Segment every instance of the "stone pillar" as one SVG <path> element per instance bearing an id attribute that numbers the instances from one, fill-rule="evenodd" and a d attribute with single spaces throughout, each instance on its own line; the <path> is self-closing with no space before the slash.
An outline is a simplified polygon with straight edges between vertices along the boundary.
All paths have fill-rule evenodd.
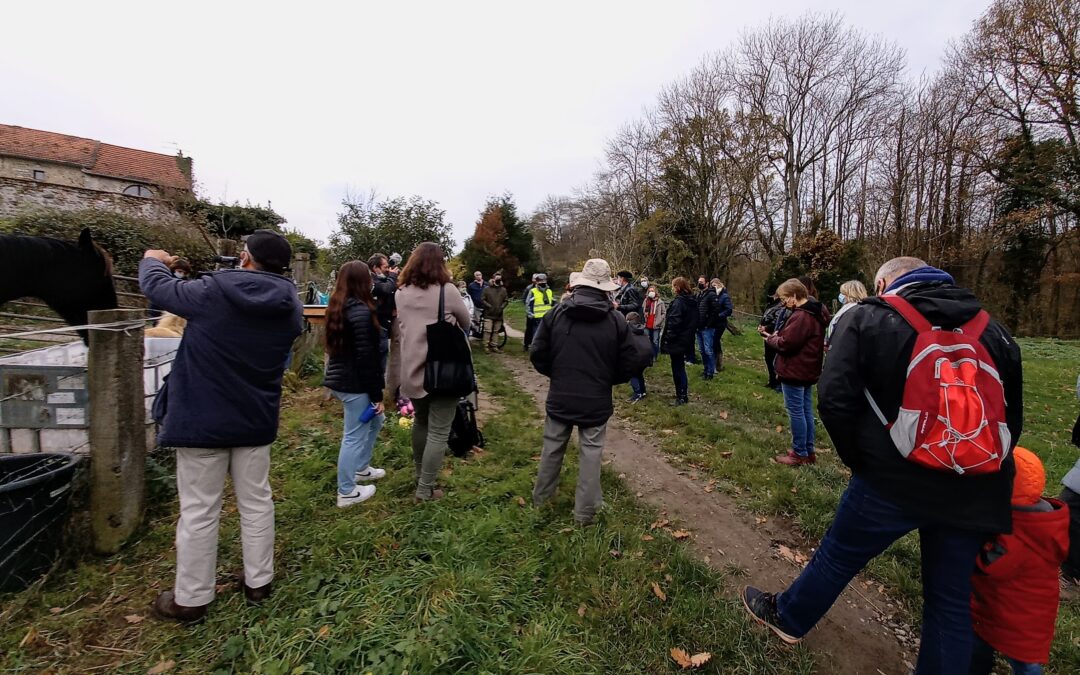
<path id="1" fill-rule="evenodd" d="M 140 525 L 144 513 L 146 444 L 143 371 L 144 350 L 143 335 L 140 326 L 127 331 L 90 331 L 87 368 L 90 405 L 90 514 L 93 548 L 97 553 L 110 554 L 117 552 Z M 89 323 L 94 324 L 131 320 L 131 314 L 117 309 L 89 312 Z"/>

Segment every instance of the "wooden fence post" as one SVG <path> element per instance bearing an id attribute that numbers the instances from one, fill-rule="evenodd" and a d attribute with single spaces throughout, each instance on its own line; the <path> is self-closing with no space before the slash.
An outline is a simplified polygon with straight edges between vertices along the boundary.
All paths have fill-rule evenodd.
<path id="1" fill-rule="evenodd" d="M 321 343 L 322 337 L 321 326 L 311 326 L 294 342 L 291 365 L 290 369 L 299 374 L 308 355 Z M 304 253 L 295 253 L 291 267 L 293 279 L 302 302 L 306 295 L 308 282 L 310 278 L 310 254 Z"/>
<path id="2" fill-rule="evenodd" d="M 116 553 L 141 523 L 144 511 L 146 442 L 143 369 L 144 365 L 144 346 L 142 329 L 136 327 L 127 332 L 91 330 L 87 366 L 90 419 L 90 510 L 93 547 L 98 554 Z M 120 310 L 90 311 L 89 322 L 93 324 L 118 322 L 130 319 L 132 314 Z"/>

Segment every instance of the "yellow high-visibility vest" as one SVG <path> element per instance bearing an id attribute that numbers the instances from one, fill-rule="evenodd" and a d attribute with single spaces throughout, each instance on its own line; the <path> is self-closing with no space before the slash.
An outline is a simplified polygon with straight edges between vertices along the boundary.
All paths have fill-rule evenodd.
<path id="1" fill-rule="evenodd" d="M 532 288 L 533 302 L 533 314 L 535 318 L 540 319 L 553 308 L 553 294 L 550 288 L 543 291 L 537 288 Z"/>

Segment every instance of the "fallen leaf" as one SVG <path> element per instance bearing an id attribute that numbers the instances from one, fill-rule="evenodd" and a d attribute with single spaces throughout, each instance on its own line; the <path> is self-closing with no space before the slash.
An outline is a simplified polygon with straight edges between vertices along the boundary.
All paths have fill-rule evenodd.
<path id="1" fill-rule="evenodd" d="M 330 634 L 332 628 L 327 624 L 322 625 L 317 632 L 317 636 L 319 639 L 323 639 L 327 638 Z"/>
<path id="2" fill-rule="evenodd" d="M 753 398 L 758 399 L 762 399 L 763 397 L 763 395 L 759 393 L 754 393 L 753 396 Z"/>
<path id="3" fill-rule="evenodd" d="M 798 492 L 798 488 L 794 486 L 793 486 L 790 491 L 793 494 L 797 494 Z"/>
<path id="4" fill-rule="evenodd" d="M 776 430 L 777 433 L 781 433 L 783 432 L 783 428 L 781 425 L 777 425 L 775 430 Z"/>
<path id="5" fill-rule="evenodd" d="M 59 607 L 53 607 L 49 609 L 50 613 L 54 615 L 59 614 L 63 612 L 63 608 Z"/>
<path id="6" fill-rule="evenodd" d="M 636 495 L 636 497 L 641 498 L 643 497 L 643 493 L 641 492 L 637 492 Z"/>
<path id="7" fill-rule="evenodd" d="M 526 501 L 523 496 L 518 496 L 516 500 L 517 504 L 521 507 L 527 506 L 526 505 Z"/>
<path id="8" fill-rule="evenodd" d="M 684 650 L 677 648 L 671 648 L 670 653 L 672 658 L 681 668 L 686 669 L 692 667 L 692 662 L 689 655 Z"/>
<path id="9" fill-rule="evenodd" d="M 620 551 L 616 549 L 612 549 L 609 553 L 610 554 L 612 558 L 617 559 L 621 557 L 622 555 L 621 551 Z"/>
<path id="10" fill-rule="evenodd" d="M 729 458 L 733 455 L 733 451 L 725 451 L 720 453 L 721 458 Z"/>
<path id="11" fill-rule="evenodd" d="M 161 660 L 154 666 L 147 671 L 145 675 L 160 675 L 174 669 L 176 664 L 175 660 Z"/>
<path id="12" fill-rule="evenodd" d="M 128 615 L 124 617 L 128 624 L 138 624 L 142 622 L 145 618 L 145 617 L 141 615 L 136 615 Z"/>
<path id="13" fill-rule="evenodd" d="M 567 527 L 562 529 L 558 532 L 561 534 L 572 533 L 575 529 L 571 527 Z"/>
<path id="14" fill-rule="evenodd" d="M 705 493 L 709 493 L 713 492 L 714 488 L 715 487 L 711 484 L 704 486 L 704 491 Z"/>
<path id="15" fill-rule="evenodd" d="M 719 413 L 719 417 L 723 420 L 727 420 L 729 416 L 729 415 L 728 411 L 722 411 Z"/>
<path id="16" fill-rule="evenodd" d="M 665 519 L 659 519 L 650 525 L 650 530 L 654 530 L 660 528 L 666 527 L 670 522 L 669 520 Z"/>
<path id="17" fill-rule="evenodd" d="M 767 517 L 760 516 L 762 517 L 757 517 L 755 518 L 755 522 L 760 525 L 767 523 Z"/>
<path id="18" fill-rule="evenodd" d="M 19 644 L 19 648 L 23 648 L 37 641 L 39 635 L 35 626 L 31 626 Z"/>
<path id="19" fill-rule="evenodd" d="M 667 597 L 663 590 L 662 590 L 657 582 L 652 582 L 651 584 L 652 590 L 654 594 L 661 602 L 666 601 Z"/>
<path id="20" fill-rule="evenodd" d="M 711 658 L 711 653 L 705 652 L 704 652 L 693 655 L 691 658 L 692 667 L 696 668 L 701 666 L 708 662 Z"/>
<path id="21" fill-rule="evenodd" d="M 669 582 L 670 584 L 673 580 L 672 574 L 665 574 L 664 577 L 665 581 Z"/>
<path id="22" fill-rule="evenodd" d="M 675 530 L 672 534 L 673 538 L 679 540 L 686 539 L 690 537 L 690 532 L 685 530 Z"/>
<path id="23" fill-rule="evenodd" d="M 711 558 L 709 555 L 705 555 L 703 559 L 706 564 L 711 564 Z"/>
<path id="24" fill-rule="evenodd" d="M 541 458 L 541 456 L 539 455 L 535 455 L 530 458 L 533 461 L 539 461 Z"/>
<path id="25" fill-rule="evenodd" d="M 641 537 L 641 541 L 646 542 L 655 540 L 653 536 L 648 534 L 643 534 Z"/>
<path id="26" fill-rule="evenodd" d="M 778 549 L 780 556 L 789 561 L 800 566 L 804 565 L 808 560 L 806 556 L 800 552 L 794 550 L 782 544 L 778 545 Z"/>
<path id="27" fill-rule="evenodd" d="M 670 429 L 664 429 L 663 428 L 662 433 L 666 435 L 670 435 L 675 433 L 674 430 Z"/>
<path id="28" fill-rule="evenodd" d="M 613 461 L 614 460 L 608 459 L 603 461 L 602 462 L 602 466 L 606 466 L 611 464 Z"/>
<path id="29" fill-rule="evenodd" d="M 577 613 L 580 617 L 584 617 L 586 613 L 587 609 L 587 606 L 583 603 L 579 605 L 577 612 Z"/>
<path id="30" fill-rule="evenodd" d="M 110 575 L 115 575 L 124 568 L 121 562 L 117 562 L 110 567 L 107 570 Z"/>

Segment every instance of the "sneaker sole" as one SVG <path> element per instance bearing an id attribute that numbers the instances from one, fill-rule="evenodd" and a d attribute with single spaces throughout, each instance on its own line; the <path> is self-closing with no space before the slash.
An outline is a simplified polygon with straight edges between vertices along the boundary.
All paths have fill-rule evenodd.
<path id="1" fill-rule="evenodd" d="M 344 502 L 339 499 L 337 502 L 337 508 L 347 508 L 363 502 L 375 496 L 375 493 L 373 493 L 367 497 L 352 499 Z"/>
<path id="2" fill-rule="evenodd" d="M 359 482 L 370 482 L 380 480 L 386 476 L 363 476 L 358 474 L 354 477 L 354 481 Z"/>
<path id="3" fill-rule="evenodd" d="M 797 638 L 786 633 L 775 626 L 765 621 L 756 615 L 751 609 L 746 601 L 745 590 L 745 586 L 740 592 L 740 599 L 748 614 L 759 624 L 769 629 L 777 635 L 785 644 L 794 645 L 800 643 L 803 638 Z"/>

